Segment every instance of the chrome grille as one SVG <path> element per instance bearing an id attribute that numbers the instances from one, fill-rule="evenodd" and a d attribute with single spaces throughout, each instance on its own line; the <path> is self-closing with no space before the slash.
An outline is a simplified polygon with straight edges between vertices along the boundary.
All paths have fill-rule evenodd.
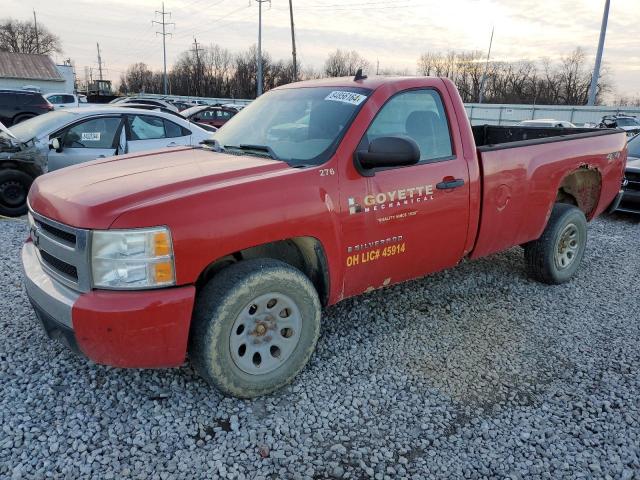
<path id="1" fill-rule="evenodd" d="M 39 259 L 43 267 L 52 277 L 71 288 L 76 290 L 85 292 L 91 289 L 89 248 L 90 242 L 90 231 L 69 226 L 47 218 L 30 209 L 34 221 L 31 227 L 30 236 L 37 249 Z"/>

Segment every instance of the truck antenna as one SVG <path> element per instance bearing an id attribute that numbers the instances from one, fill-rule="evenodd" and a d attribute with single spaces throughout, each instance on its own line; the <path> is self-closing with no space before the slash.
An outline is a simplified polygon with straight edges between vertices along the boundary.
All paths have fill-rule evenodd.
<path id="1" fill-rule="evenodd" d="M 354 82 L 355 81 L 363 80 L 367 78 L 367 75 L 363 75 L 363 73 L 362 68 L 359 68 L 356 73 L 354 78 Z"/>

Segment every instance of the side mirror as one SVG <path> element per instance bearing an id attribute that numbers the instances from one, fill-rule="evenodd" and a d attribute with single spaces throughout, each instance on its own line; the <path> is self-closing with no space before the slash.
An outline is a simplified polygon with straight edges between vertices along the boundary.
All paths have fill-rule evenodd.
<path id="1" fill-rule="evenodd" d="M 50 141 L 49 145 L 49 149 L 52 149 L 59 153 L 63 150 L 61 142 L 59 138 L 54 138 Z"/>
<path id="2" fill-rule="evenodd" d="M 418 163 L 420 159 L 420 150 L 415 140 L 407 136 L 395 136 L 391 137 L 380 137 L 373 140 L 369 145 L 368 151 L 362 151 L 356 152 L 355 159 L 356 168 L 365 176 L 373 176 L 374 172 L 371 170 L 377 168 L 407 166 Z"/>

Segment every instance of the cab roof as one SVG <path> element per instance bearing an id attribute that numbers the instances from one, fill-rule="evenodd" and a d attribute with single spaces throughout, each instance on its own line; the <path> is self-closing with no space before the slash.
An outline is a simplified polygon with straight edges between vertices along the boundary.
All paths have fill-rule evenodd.
<path id="1" fill-rule="evenodd" d="M 277 89 L 320 87 L 353 87 L 366 88 L 371 90 L 375 90 L 381 86 L 386 84 L 421 79 L 428 79 L 432 80 L 437 77 L 413 76 L 373 76 L 358 80 L 353 76 L 347 77 L 337 77 L 303 81 L 292 83 L 278 87 Z"/>

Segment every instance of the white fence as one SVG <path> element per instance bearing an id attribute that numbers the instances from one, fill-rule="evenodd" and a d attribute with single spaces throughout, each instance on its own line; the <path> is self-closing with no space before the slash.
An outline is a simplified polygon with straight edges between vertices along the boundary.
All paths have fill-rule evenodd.
<path id="1" fill-rule="evenodd" d="M 523 120 L 540 119 L 550 119 L 568 121 L 580 126 L 587 122 L 599 123 L 604 115 L 609 115 L 622 113 L 634 115 L 640 115 L 640 108 L 634 107 L 623 108 L 600 106 L 596 107 L 578 106 L 554 106 L 542 105 L 538 106 L 526 105 L 492 104 L 474 104 L 465 104 L 465 109 L 472 125 L 490 124 L 495 125 L 513 125 Z"/>

